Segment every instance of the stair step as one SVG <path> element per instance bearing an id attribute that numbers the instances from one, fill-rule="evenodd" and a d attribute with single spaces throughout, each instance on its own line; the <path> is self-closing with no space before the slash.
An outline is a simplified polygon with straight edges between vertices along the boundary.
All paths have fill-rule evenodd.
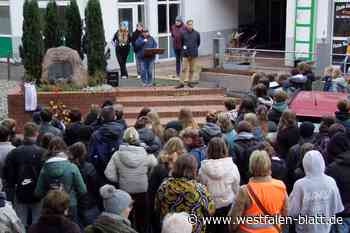
<path id="1" fill-rule="evenodd" d="M 182 96 L 203 95 L 224 95 L 224 89 L 220 88 L 188 88 L 176 89 L 172 86 L 170 87 L 160 87 L 138 88 L 117 88 L 117 98 L 120 97 L 141 96 Z"/>
<path id="2" fill-rule="evenodd" d="M 165 118 L 161 118 L 160 121 L 162 125 L 166 125 L 168 122 L 173 121 L 179 119 L 176 117 L 163 117 Z M 128 126 L 130 127 L 134 126 L 135 122 L 136 122 L 136 118 L 128 118 L 124 119 L 126 120 Z M 202 124 L 205 123 L 206 119 L 205 117 L 194 117 L 194 119 L 198 124 Z"/>
<path id="3" fill-rule="evenodd" d="M 158 113 L 161 118 L 166 118 L 177 117 L 179 113 L 182 108 L 188 108 L 188 106 L 185 106 L 178 105 L 174 106 L 156 106 L 151 108 Z M 224 106 L 222 105 L 197 105 L 190 107 L 194 117 L 201 117 L 206 116 L 206 114 L 210 111 L 224 111 Z M 136 118 L 142 107 L 131 107 L 125 106 L 124 109 L 124 117 L 127 118 Z"/>
<path id="4" fill-rule="evenodd" d="M 204 105 L 222 105 L 227 98 L 222 95 L 195 95 L 191 96 L 175 96 L 177 97 L 171 96 L 141 96 L 119 97 L 116 98 L 116 102 L 126 107 L 134 107 L 138 106 L 141 107 L 146 106 L 150 107 L 159 106 L 174 106 L 179 105 L 183 106 Z"/>

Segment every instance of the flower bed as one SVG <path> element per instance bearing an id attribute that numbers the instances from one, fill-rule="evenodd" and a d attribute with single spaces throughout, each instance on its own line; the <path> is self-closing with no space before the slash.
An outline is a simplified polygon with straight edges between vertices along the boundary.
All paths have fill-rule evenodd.
<path id="1" fill-rule="evenodd" d="M 92 104 L 100 104 L 107 99 L 115 100 L 118 95 L 118 90 L 113 88 L 109 91 L 87 91 L 53 92 L 38 92 L 38 105 L 50 107 L 50 101 L 58 102 L 63 103 L 71 109 L 74 108 L 79 108 L 83 115 L 88 112 Z M 32 119 L 32 112 L 25 112 L 24 107 L 24 103 L 25 103 L 23 91 L 21 90 L 20 86 L 17 86 L 8 92 L 8 117 L 16 119 L 17 123 L 18 132 L 22 132 L 23 126 L 24 124 Z"/>

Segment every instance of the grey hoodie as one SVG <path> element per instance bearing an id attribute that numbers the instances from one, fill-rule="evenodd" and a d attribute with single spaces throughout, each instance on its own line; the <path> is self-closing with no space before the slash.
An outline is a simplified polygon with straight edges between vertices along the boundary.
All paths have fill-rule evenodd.
<path id="1" fill-rule="evenodd" d="M 148 173 L 151 168 L 157 165 L 157 161 L 153 154 L 148 154 L 143 147 L 139 146 L 135 146 L 126 144 L 122 144 L 119 149 L 119 150 L 114 153 L 105 170 L 105 176 L 111 181 L 119 184 L 120 189 L 126 191 L 130 194 L 139 193 L 143 193 L 147 191 L 148 187 Z"/>
<path id="2" fill-rule="evenodd" d="M 4 169 L 6 159 L 9 152 L 15 148 L 11 143 L 12 142 L 0 142 L 0 177 L 3 177 L 3 167 Z"/>
<path id="3" fill-rule="evenodd" d="M 303 160 L 303 165 L 306 176 L 295 183 L 291 194 L 290 194 L 288 206 L 288 215 L 293 216 L 303 215 L 304 216 L 313 216 L 322 215 L 329 218 L 340 212 L 342 212 L 344 208 L 341 199 L 338 188 L 334 179 L 324 174 L 325 168 L 325 163 L 320 151 L 309 151 L 305 156 Z M 331 225 L 327 224 L 296 224 L 296 233 L 329 233 L 330 231 Z"/>

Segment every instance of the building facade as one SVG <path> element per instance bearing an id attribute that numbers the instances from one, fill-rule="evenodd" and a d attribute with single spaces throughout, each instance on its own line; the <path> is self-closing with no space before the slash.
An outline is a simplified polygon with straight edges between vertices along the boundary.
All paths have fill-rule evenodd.
<path id="1" fill-rule="evenodd" d="M 164 54 L 160 55 L 159 59 L 167 60 L 174 57 L 170 32 L 170 26 L 175 22 L 175 18 L 179 15 L 186 19 L 193 19 L 195 28 L 201 33 L 202 39 L 202 45 L 200 49 L 200 55 L 210 54 L 212 50 L 212 39 L 216 32 L 220 31 L 227 35 L 238 27 L 238 0 L 139 0 L 100 0 L 103 18 L 106 41 L 110 43 L 121 21 L 127 21 L 129 26 L 129 31 L 134 31 L 138 22 L 142 22 L 149 30 L 152 36 L 154 36 L 158 42 L 159 46 L 166 49 Z M 4 56 L 10 52 L 14 58 L 19 58 L 18 48 L 21 42 L 23 16 L 22 7 L 25 0 L 0 0 L 0 56 Z M 71 3 L 69 0 L 56 0 L 60 14 L 64 15 L 64 8 Z M 77 0 L 82 18 L 84 18 L 84 11 L 87 4 L 87 0 Z M 43 13 L 49 0 L 38 0 L 39 7 Z M 111 66 L 116 63 L 115 59 L 110 60 Z M 129 62 L 133 62 L 132 54 L 129 58 Z M 115 58 L 114 54 L 112 53 L 112 58 Z"/>
<path id="2" fill-rule="evenodd" d="M 350 0 L 100 0 L 102 10 L 106 41 L 110 42 L 121 21 L 128 21 L 129 31 L 135 30 L 136 24 L 141 21 L 149 30 L 158 42 L 159 46 L 166 49 L 164 54 L 158 57 L 162 60 L 172 59 L 174 55 L 170 33 L 170 27 L 175 21 L 176 16 L 181 15 L 185 20 L 190 19 L 194 20 L 195 29 L 201 33 L 202 43 L 200 50 L 201 55 L 212 54 L 212 39 L 218 31 L 222 32 L 228 42 L 229 34 L 239 28 L 248 27 L 257 29 L 257 48 L 276 49 L 300 52 L 298 53 L 286 53 L 286 64 L 292 65 L 295 59 L 304 59 L 311 60 L 322 59 L 321 63 L 337 62 L 343 58 L 332 54 L 340 54 L 345 53 L 346 41 L 350 34 Z M 22 28 L 22 7 L 25 0 L 0 0 L 0 58 L 9 55 L 17 59 L 19 58 L 18 48 L 21 42 Z M 56 0 L 63 17 L 65 7 L 70 4 L 70 0 Z M 82 18 L 88 0 L 77 0 Z M 40 9 L 44 13 L 48 0 L 38 0 Z M 112 58 L 108 64 L 112 66 L 116 63 L 112 48 Z M 130 64 L 134 61 L 134 57 L 131 53 L 129 59 Z M 323 56 L 315 56 L 316 53 Z"/>

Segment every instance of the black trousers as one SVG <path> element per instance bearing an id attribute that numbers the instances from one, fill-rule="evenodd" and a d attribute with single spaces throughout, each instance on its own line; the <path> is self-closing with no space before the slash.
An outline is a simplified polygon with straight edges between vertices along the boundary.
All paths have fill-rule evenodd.
<path id="1" fill-rule="evenodd" d="M 126 64 L 128 56 L 130 49 L 130 47 L 128 46 L 124 47 L 118 47 L 116 50 L 116 55 L 120 68 L 121 76 L 125 76 L 128 77 L 128 73 L 127 71 Z"/>
<path id="2" fill-rule="evenodd" d="M 207 225 L 206 233 L 227 233 L 229 232 L 228 227 L 228 225 L 222 223 L 220 224 L 211 224 Z M 217 209 L 216 210 L 214 217 L 218 217 L 225 218 L 227 215 L 231 207 L 231 205 Z"/>

